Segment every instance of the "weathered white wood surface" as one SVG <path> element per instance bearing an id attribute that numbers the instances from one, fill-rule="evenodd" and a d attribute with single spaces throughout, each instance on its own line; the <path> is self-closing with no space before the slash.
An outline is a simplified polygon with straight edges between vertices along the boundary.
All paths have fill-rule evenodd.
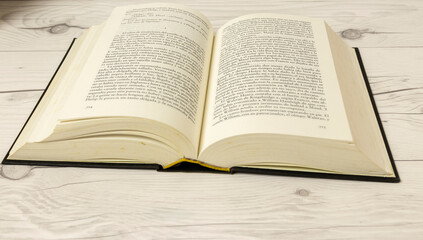
<path id="1" fill-rule="evenodd" d="M 404 0 L 374 1 L 296 0 L 290 1 L 218 0 L 209 2 L 204 1 L 175 1 L 198 9 L 210 19 L 216 28 L 232 18 L 249 13 L 266 12 L 323 17 L 350 45 L 360 47 L 386 133 L 402 180 L 400 184 L 376 183 L 238 174 L 234 175 L 189 173 L 158 173 L 154 171 L 10 166 L 0 166 L 0 239 L 268 239 L 423 239 L 423 21 L 423 1 Z M 103 22 L 115 6 L 146 2 L 142 1 L 0 1 L 0 155 L 4 156 L 45 87 L 73 37 L 77 37 L 86 27 Z"/>

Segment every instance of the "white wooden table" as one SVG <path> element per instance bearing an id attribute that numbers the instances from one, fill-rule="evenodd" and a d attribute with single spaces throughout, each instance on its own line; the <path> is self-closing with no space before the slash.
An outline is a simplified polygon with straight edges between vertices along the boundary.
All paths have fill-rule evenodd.
<path id="1" fill-rule="evenodd" d="M 379 0 L 358 2 L 327 0 L 260 1 L 256 0 L 175 1 L 199 10 L 205 14 L 217 28 L 230 19 L 249 13 L 269 12 L 326 18 L 330 26 L 351 45 L 360 48 L 381 117 L 402 181 L 398 184 L 363 182 L 240 174 L 160 173 L 154 171 L 14 166 L 0 166 L 0 239 L 262 239 L 423 239 L 423 2 L 416 0 Z M 21 128 L 63 56 L 72 39 L 90 26 L 104 21 L 115 6 L 147 2 L 143 1 L 62 1 L 0 1 L 0 156 L 5 154 Z"/>

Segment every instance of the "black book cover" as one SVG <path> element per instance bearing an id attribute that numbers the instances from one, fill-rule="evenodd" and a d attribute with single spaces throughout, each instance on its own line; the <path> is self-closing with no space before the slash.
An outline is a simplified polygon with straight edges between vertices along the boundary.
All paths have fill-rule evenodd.
<path id="1" fill-rule="evenodd" d="M 75 167 L 100 168 L 133 169 L 153 169 L 158 171 L 171 172 L 199 172 L 222 173 L 226 173 L 220 171 L 208 168 L 194 163 L 186 162 L 182 162 L 170 168 L 164 169 L 160 164 L 143 164 L 121 163 L 100 163 L 78 162 L 56 161 L 12 160 L 14 159 L 8 159 L 10 151 L 22 132 L 43 97 L 47 91 L 51 83 L 67 56 L 75 40 L 74 39 L 42 95 L 13 143 L 3 160 L 1 164 L 10 165 L 23 165 L 46 166 Z M 384 177 L 368 176 L 352 175 L 327 173 L 309 172 L 282 170 L 265 169 L 241 167 L 233 167 L 230 169 L 230 173 L 247 173 L 273 175 L 302 177 L 336 179 L 353 180 L 367 181 L 390 182 L 401 182 L 389 146 L 377 109 L 370 86 L 358 48 L 354 48 L 356 53 L 369 95 L 378 123 L 395 175 L 395 177 Z"/>

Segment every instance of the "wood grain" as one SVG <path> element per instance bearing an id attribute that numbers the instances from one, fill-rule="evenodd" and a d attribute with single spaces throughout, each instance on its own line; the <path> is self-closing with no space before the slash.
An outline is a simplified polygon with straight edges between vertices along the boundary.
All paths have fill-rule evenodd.
<path id="1" fill-rule="evenodd" d="M 423 234 L 423 221 L 421 217 L 423 196 L 422 175 L 419 169 L 423 168 L 423 162 L 399 162 L 398 166 L 403 178 L 400 184 L 350 182 L 348 181 L 236 174 L 162 173 L 145 170 L 123 170 L 64 168 L 34 168 L 20 180 L 0 179 L 0 211 L 2 215 L 0 221 L 0 237 L 4 239 L 20 238 L 25 239 L 135 238 L 142 239 L 276 239 L 412 239 Z"/>
<path id="2" fill-rule="evenodd" d="M 43 90 L 47 85 L 53 75 L 65 53 L 64 51 L 56 52 L 48 52 L 38 51 L 34 52 L 28 51 L 22 52 L 0 52 L 0 94 L 2 93 L 23 90 Z"/>
<path id="3" fill-rule="evenodd" d="M 217 28 L 232 18 L 250 13 L 265 12 L 312 16 L 325 18 L 331 27 L 352 46 L 359 46 L 384 126 L 402 181 L 398 184 L 377 183 L 240 174 L 160 173 L 154 171 L 14 166 L 0 165 L 0 239 L 384 239 L 423 239 L 423 146 L 423 2 L 416 0 L 397 1 L 393 0 L 350 1 L 342 0 L 299 0 L 285 1 L 273 0 L 255 1 L 251 0 L 179 1 L 166 0 L 187 5 L 204 13 Z M 136 0 L 46 1 L 0 1 L 0 156 L 5 154 L 49 81 L 73 37 L 77 37 L 85 29 L 106 19 L 115 6 L 149 2 Z"/>
<path id="4" fill-rule="evenodd" d="M 324 18 L 330 26 L 348 41 L 350 45 L 361 47 L 401 47 L 408 46 L 423 47 L 423 25 L 413 19 L 423 19 L 423 1 L 406 1 L 401 3 L 378 1 L 368 4 L 364 2 L 332 1 L 299 1 L 281 2 L 276 0 L 268 1 L 261 1 L 259 5 L 251 1 L 234 1 L 218 0 L 213 2 L 201 1 L 167 1 L 184 4 L 200 11 L 210 19 L 216 29 L 229 20 L 242 15 L 260 12 L 267 12 L 296 15 L 303 15 Z M 97 1 L 44 1 L 39 5 L 31 1 L 5 1 L 0 4 L 0 16 L 2 28 L 0 28 L 0 51 L 23 50 L 65 50 L 69 44 L 69 39 L 79 36 L 83 30 L 92 25 L 99 24 L 107 18 L 114 7 L 120 5 L 147 3 L 149 1 L 137 1 L 107 2 Z"/>
<path id="5" fill-rule="evenodd" d="M 423 48 L 363 48 L 361 53 L 373 92 L 376 96 L 380 112 L 387 112 L 383 109 L 386 105 L 390 112 L 392 103 L 397 104 L 395 112 L 400 113 L 406 113 L 410 106 L 418 104 L 422 100 L 414 101 L 422 93 L 423 83 L 423 68 L 419 67 L 423 65 Z M 31 52 L 25 51 L 23 52 L 0 52 L 0 85 L 0 93 L 6 91 L 44 89 L 59 64 L 66 51 L 52 52 L 45 52 L 41 51 Z M 392 101 L 392 98 L 410 98 L 399 101 Z M 417 113 L 416 109 L 407 112 Z M 407 61 L 400 61 L 397 59 L 407 59 Z M 380 63 L 383 58 L 383 64 Z M 388 97 L 387 101 L 384 97 Z"/>

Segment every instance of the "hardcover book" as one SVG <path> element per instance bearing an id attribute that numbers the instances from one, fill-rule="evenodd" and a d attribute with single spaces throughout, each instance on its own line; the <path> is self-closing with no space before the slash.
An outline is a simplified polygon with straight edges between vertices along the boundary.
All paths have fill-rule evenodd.
<path id="1" fill-rule="evenodd" d="M 350 48 L 322 19 L 274 14 L 255 14 L 238 17 L 226 23 L 215 32 L 209 20 L 199 12 L 180 5 L 163 3 L 118 7 L 104 23 L 90 28 L 75 40 L 31 115 L 3 161 L 3 164 L 19 164 L 92 167 L 145 168 L 161 170 L 243 172 L 267 174 L 398 182 L 399 178 L 374 102 L 358 49 Z"/>

